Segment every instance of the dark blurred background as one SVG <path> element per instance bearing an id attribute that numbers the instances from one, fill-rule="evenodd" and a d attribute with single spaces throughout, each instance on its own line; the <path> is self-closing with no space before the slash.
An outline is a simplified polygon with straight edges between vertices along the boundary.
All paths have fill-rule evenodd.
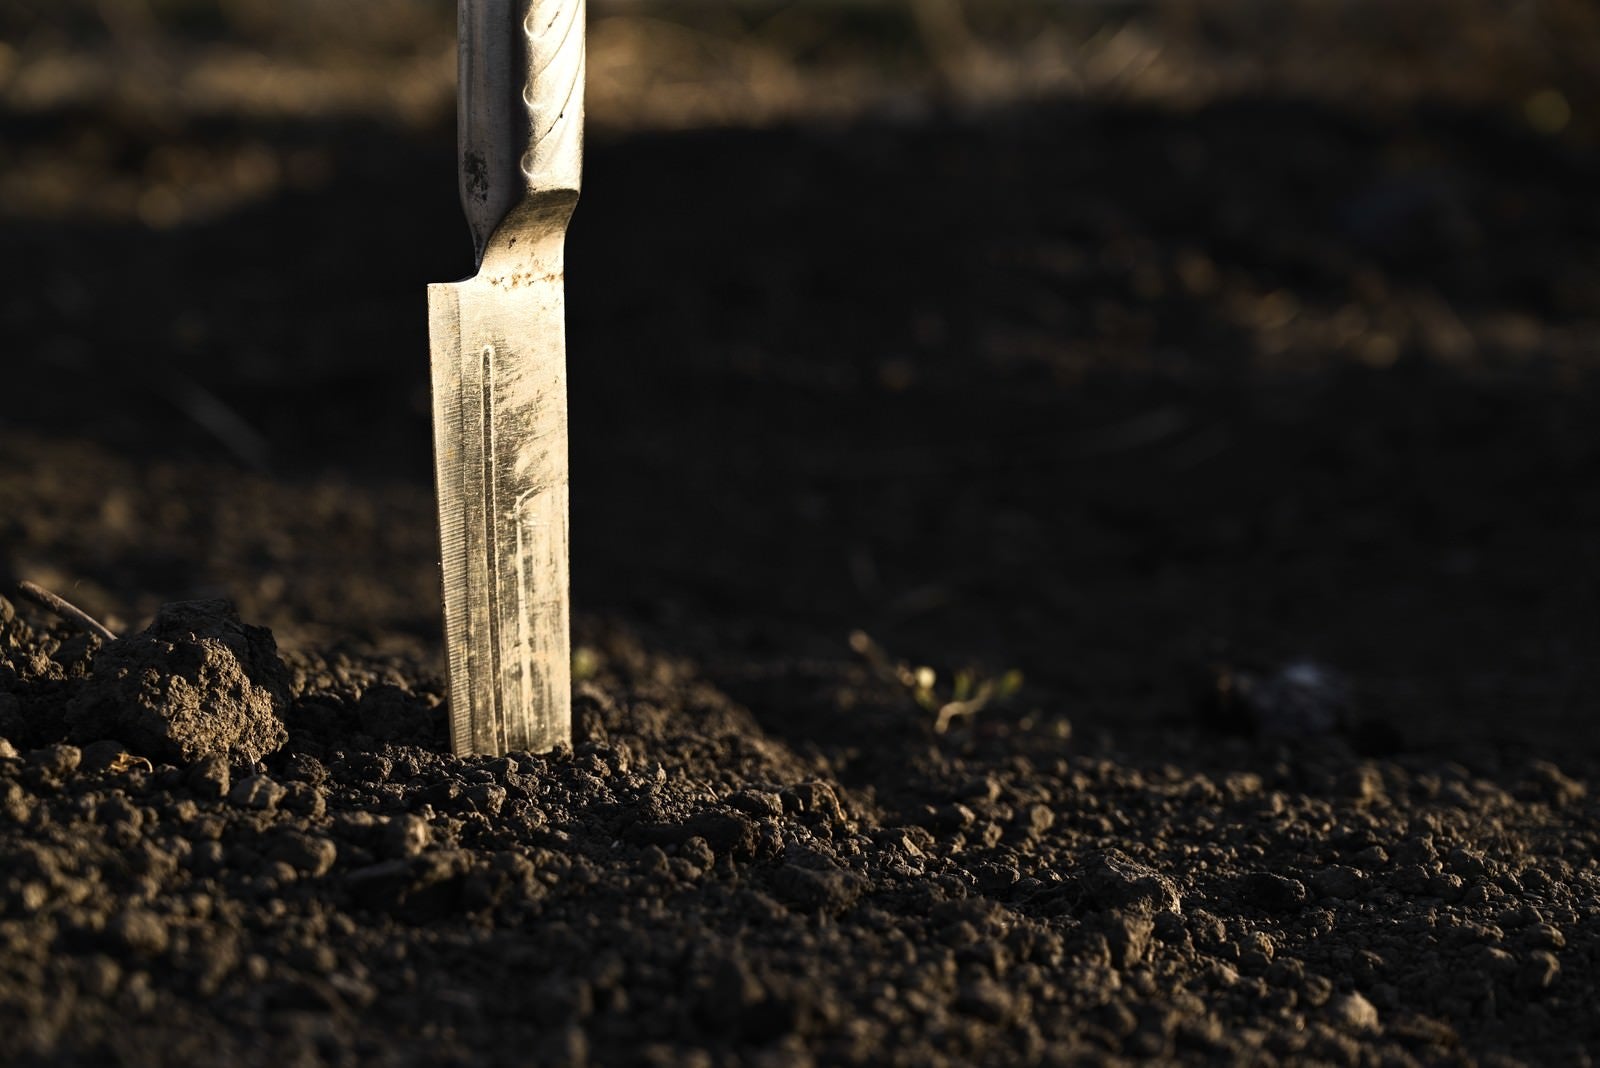
<path id="1" fill-rule="evenodd" d="M 591 0 L 588 173 L 569 253 L 575 588 L 583 636 L 618 625 L 695 660 L 778 730 L 796 709 L 850 714 L 839 693 L 851 630 L 940 673 L 1024 671 L 1027 708 L 1079 724 L 1164 728 L 1189 716 L 1193 680 L 1219 664 L 1263 669 L 1308 656 L 1349 680 L 1360 712 L 1392 726 L 1391 744 L 1593 751 L 1600 643 L 1600 332 L 1600 7 L 1584 0 L 1230 0 L 1138 3 L 987 0 Z M 137 625 L 164 599 L 224 593 L 288 645 L 406 655 L 437 669 L 439 637 L 423 286 L 471 270 L 453 184 L 454 10 L 441 0 L 7 0 L 0 31 L 0 571 L 55 587 L 122 627 Z"/>

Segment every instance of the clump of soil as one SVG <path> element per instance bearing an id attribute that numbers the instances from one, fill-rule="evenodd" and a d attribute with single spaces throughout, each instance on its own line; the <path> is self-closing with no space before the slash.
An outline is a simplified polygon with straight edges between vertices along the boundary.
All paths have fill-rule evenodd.
<path id="1" fill-rule="evenodd" d="M 260 762 L 95 760 L 33 721 L 34 750 L 0 741 L 0 1050 L 11 1063 L 402 1063 L 884 1064 L 1063 1063 L 1100 1057 L 1298 1063 L 1576 1062 L 1600 1037 L 1591 1009 L 1600 940 L 1599 810 L 1585 783 L 1544 762 L 1469 768 L 1434 758 L 1362 759 L 1336 734 L 1296 743 L 1177 731 L 1183 768 L 1133 748 L 1076 742 L 1060 714 L 993 710 L 941 734 L 924 708 L 869 670 L 840 669 L 834 690 L 867 735 L 894 740 L 869 781 L 848 781 L 821 748 L 784 743 L 686 663 L 651 654 L 623 631 L 590 634 L 592 677 L 578 685 L 575 749 L 460 759 L 443 753 L 442 681 L 411 664 L 346 655 L 292 657 L 287 744 Z M 38 713 L 127 656 L 107 647 L 84 682 L 27 671 L 61 636 L 41 628 L 5 647 L 6 696 Z M 180 675 L 194 647 L 175 641 L 160 674 Z M 151 628 L 168 636 L 190 607 Z"/>
<path id="2" fill-rule="evenodd" d="M 94 657 L 93 669 L 69 705 L 67 715 L 75 737 L 86 740 L 114 738 L 149 758 L 188 764 L 210 755 L 251 764 L 281 747 L 288 737 L 281 718 L 290 706 L 289 678 L 270 630 L 243 624 L 231 603 L 216 600 L 172 603 L 162 607 L 146 630 L 111 643 Z"/>

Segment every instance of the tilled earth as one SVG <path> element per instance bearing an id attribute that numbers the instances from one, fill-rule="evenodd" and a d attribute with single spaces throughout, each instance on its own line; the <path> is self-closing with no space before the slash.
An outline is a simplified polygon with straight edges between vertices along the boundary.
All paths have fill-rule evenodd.
<path id="1" fill-rule="evenodd" d="M 579 746 L 547 756 L 459 759 L 441 754 L 440 682 L 395 661 L 290 656 L 287 745 L 260 763 L 154 764 L 115 740 L 64 737 L 60 709 L 93 684 L 98 641 L 26 622 L 2 603 L 0 798 L 4 808 L 0 989 L 6 1052 L 12 1063 L 425 1063 L 882 1064 L 1060 1063 L 1138 1058 L 1346 1064 L 1586 1063 L 1597 1039 L 1592 980 L 1600 955 L 1596 804 L 1584 785 L 1539 759 L 1477 771 L 1430 756 L 1363 759 L 1341 739 L 1215 742 L 1180 733 L 1141 753 L 1075 740 L 1063 722 L 1002 715 L 937 737 L 902 689 L 862 667 L 832 680 L 878 752 L 870 784 L 849 786 L 817 748 L 786 745 L 689 665 L 646 652 L 623 633 L 592 634 L 577 698 Z M 146 692 L 213 684 L 226 650 L 176 652 L 143 665 Z M 212 708 L 229 711 L 238 686 L 212 694 Z"/>
<path id="2" fill-rule="evenodd" d="M 141 114 L 135 101 L 6 113 L 7 190 L 82 212 L 0 207 L 0 595 L 0 1060 L 21 1064 L 1006 1064 L 1100 1062 L 1589 1064 L 1600 1047 L 1600 740 L 1592 726 L 1600 700 L 1600 173 L 1588 96 L 1497 97 L 1441 45 L 1455 95 L 1316 93 L 1316 66 L 1278 93 L 1266 73 L 1233 96 L 1089 96 L 950 114 L 931 104 L 752 130 L 596 129 L 569 256 L 577 718 L 573 751 L 464 760 L 447 755 L 422 286 L 467 270 L 448 115 Z M 25 579 L 67 595 L 124 637 L 108 645 L 12 592 Z M 1403 88 L 1422 69 L 1399 52 L 1373 79 Z M 1104 52 L 1154 47 L 1150 36 L 1110 34 Z"/>

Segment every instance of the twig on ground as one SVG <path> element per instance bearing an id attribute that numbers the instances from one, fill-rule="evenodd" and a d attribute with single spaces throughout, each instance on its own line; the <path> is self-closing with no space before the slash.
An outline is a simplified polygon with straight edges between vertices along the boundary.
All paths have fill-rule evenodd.
<path id="1" fill-rule="evenodd" d="M 116 641 L 118 636 L 108 628 L 79 608 L 58 595 L 30 581 L 22 581 L 18 587 L 20 593 L 41 606 L 106 642 Z"/>

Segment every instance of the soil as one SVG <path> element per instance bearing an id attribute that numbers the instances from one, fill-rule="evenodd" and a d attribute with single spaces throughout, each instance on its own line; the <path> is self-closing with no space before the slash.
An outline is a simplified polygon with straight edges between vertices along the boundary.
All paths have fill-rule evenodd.
<path id="1" fill-rule="evenodd" d="M 0 311 L 8 351 L 0 442 L 0 570 L 54 588 L 127 636 L 108 645 L 20 600 L 0 601 L 0 1054 L 15 1064 L 986 1064 L 1073 1063 L 1590 1064 L 1600 1046 L 1600 738 L 1591 727 L 1600 689 L 1600 332 L 1600 153 L 1585 139 L 1540 133 L 1503 108 L 1424 99 L 1376 106 L 1255 93 L 1194 104 L 1048 100 L 996 110 L 685 132 L 596 130 L 569 260 L 577 724 L 571 751 L 457 759 L 445 742 L 422 285 L 468 270 L 447 121 L 217 119 L 154 124 L 114 109 L 6 118 L 5 147 L 33 159 L 83 143 L 113 178 L 162 149 L 313 160 L 307 185 L 176 227 L 7 213 Z"/>

